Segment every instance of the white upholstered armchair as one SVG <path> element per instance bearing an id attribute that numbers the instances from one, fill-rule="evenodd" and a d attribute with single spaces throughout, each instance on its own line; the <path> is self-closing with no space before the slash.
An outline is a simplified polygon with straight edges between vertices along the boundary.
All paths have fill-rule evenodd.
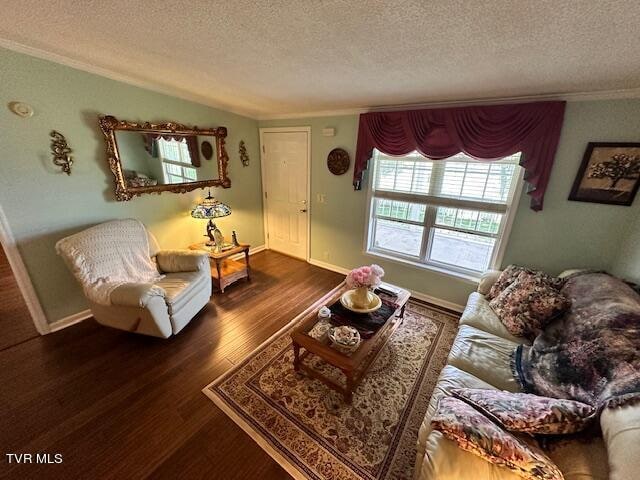
<path id="1" fill-rule="evenodd" d="M 209 260 L 206 252 L 184 250 L 160 250 L 156 240 L 138 220 L 128 219 L 106 222 L 60 240 L 56 245 L 56 250 L 63 258 L 82 287 L 95 320 L 104 325 L 132 332 L 166 338 L 181 331 L 189 322 L 209 301 L 211 296 L 211 282 Z"/>

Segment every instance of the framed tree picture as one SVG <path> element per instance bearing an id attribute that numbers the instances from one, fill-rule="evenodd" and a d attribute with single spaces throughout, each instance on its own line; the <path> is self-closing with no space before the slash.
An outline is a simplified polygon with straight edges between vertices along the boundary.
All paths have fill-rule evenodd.
<path id="1" fill-rule="evenodd" d="M 574 182 L 570 195 L 569 200 L 631 206 L 640 185 L 640 143 L 589 143 L 585 152 L 582 163 Z"/>

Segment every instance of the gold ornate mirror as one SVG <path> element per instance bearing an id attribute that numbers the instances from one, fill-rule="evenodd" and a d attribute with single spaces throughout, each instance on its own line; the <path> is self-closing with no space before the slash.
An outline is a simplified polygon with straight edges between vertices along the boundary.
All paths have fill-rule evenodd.
<path id="1" fill-rule="evenodd" d="M 166 191 L 177 193 L 183 193 L 199 188 L 218 186 L 229 189 L 231 182 L 227 175 L 228 156 L 225 149 L 226 127 L 203 129 L 197 127 L 189 128 L 182 124 L 172 123 L 155 124 L 147 122 L 141 123 L 118 120 L 112 116 L 100 116 L 99 123 L 105 137 L 107 158 L 111 170 L 114 176 L 116 199 L 122 202 L 145 193 L 160 193 Z M 201 145 L 206 142 L 213 146 L 214 154 L 207 159 L 201 153 Z"/>

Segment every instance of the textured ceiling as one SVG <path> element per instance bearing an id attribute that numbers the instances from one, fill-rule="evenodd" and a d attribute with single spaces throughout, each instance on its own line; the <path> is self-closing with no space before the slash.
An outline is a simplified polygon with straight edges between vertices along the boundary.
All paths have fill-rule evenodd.
<path id="1" fill-rule="evenodd" d="M 640 2 L 636 0 L 534 0 L 448 0 L 350 1 L 328 0 L 267 1 L 231 0 L 224 2 L 202 0 L 176 1 L 87 0 L 81 1 L 3 0 L 0 18 L 0 38 L 108 71 L 115 76 L 256 117 L 401 104 L 640 88 Z"/>

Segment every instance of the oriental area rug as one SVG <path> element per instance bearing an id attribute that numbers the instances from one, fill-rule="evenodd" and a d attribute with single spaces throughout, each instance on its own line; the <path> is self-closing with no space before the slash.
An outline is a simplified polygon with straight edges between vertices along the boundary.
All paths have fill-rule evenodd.
<path id="1" fill-rule="evenodd" d="M 412 479 L 415 461 L 418 432 L 437 378 L 444 365 L 456 332 L 459 315 L 412 299 L 406 305 L 404 321 L 389 340 L 354 392 L 352 405 L 345 403 L 341 394 L 293 369 L 293 351 L 290 333 L 297 323 L 296 318 L 228 372 L 203 389 L 205 394 L 296 479 Z M 305 361 L 312 363 L 323 375 L 338 378 L 343 374 L 311 354 Z"/>

